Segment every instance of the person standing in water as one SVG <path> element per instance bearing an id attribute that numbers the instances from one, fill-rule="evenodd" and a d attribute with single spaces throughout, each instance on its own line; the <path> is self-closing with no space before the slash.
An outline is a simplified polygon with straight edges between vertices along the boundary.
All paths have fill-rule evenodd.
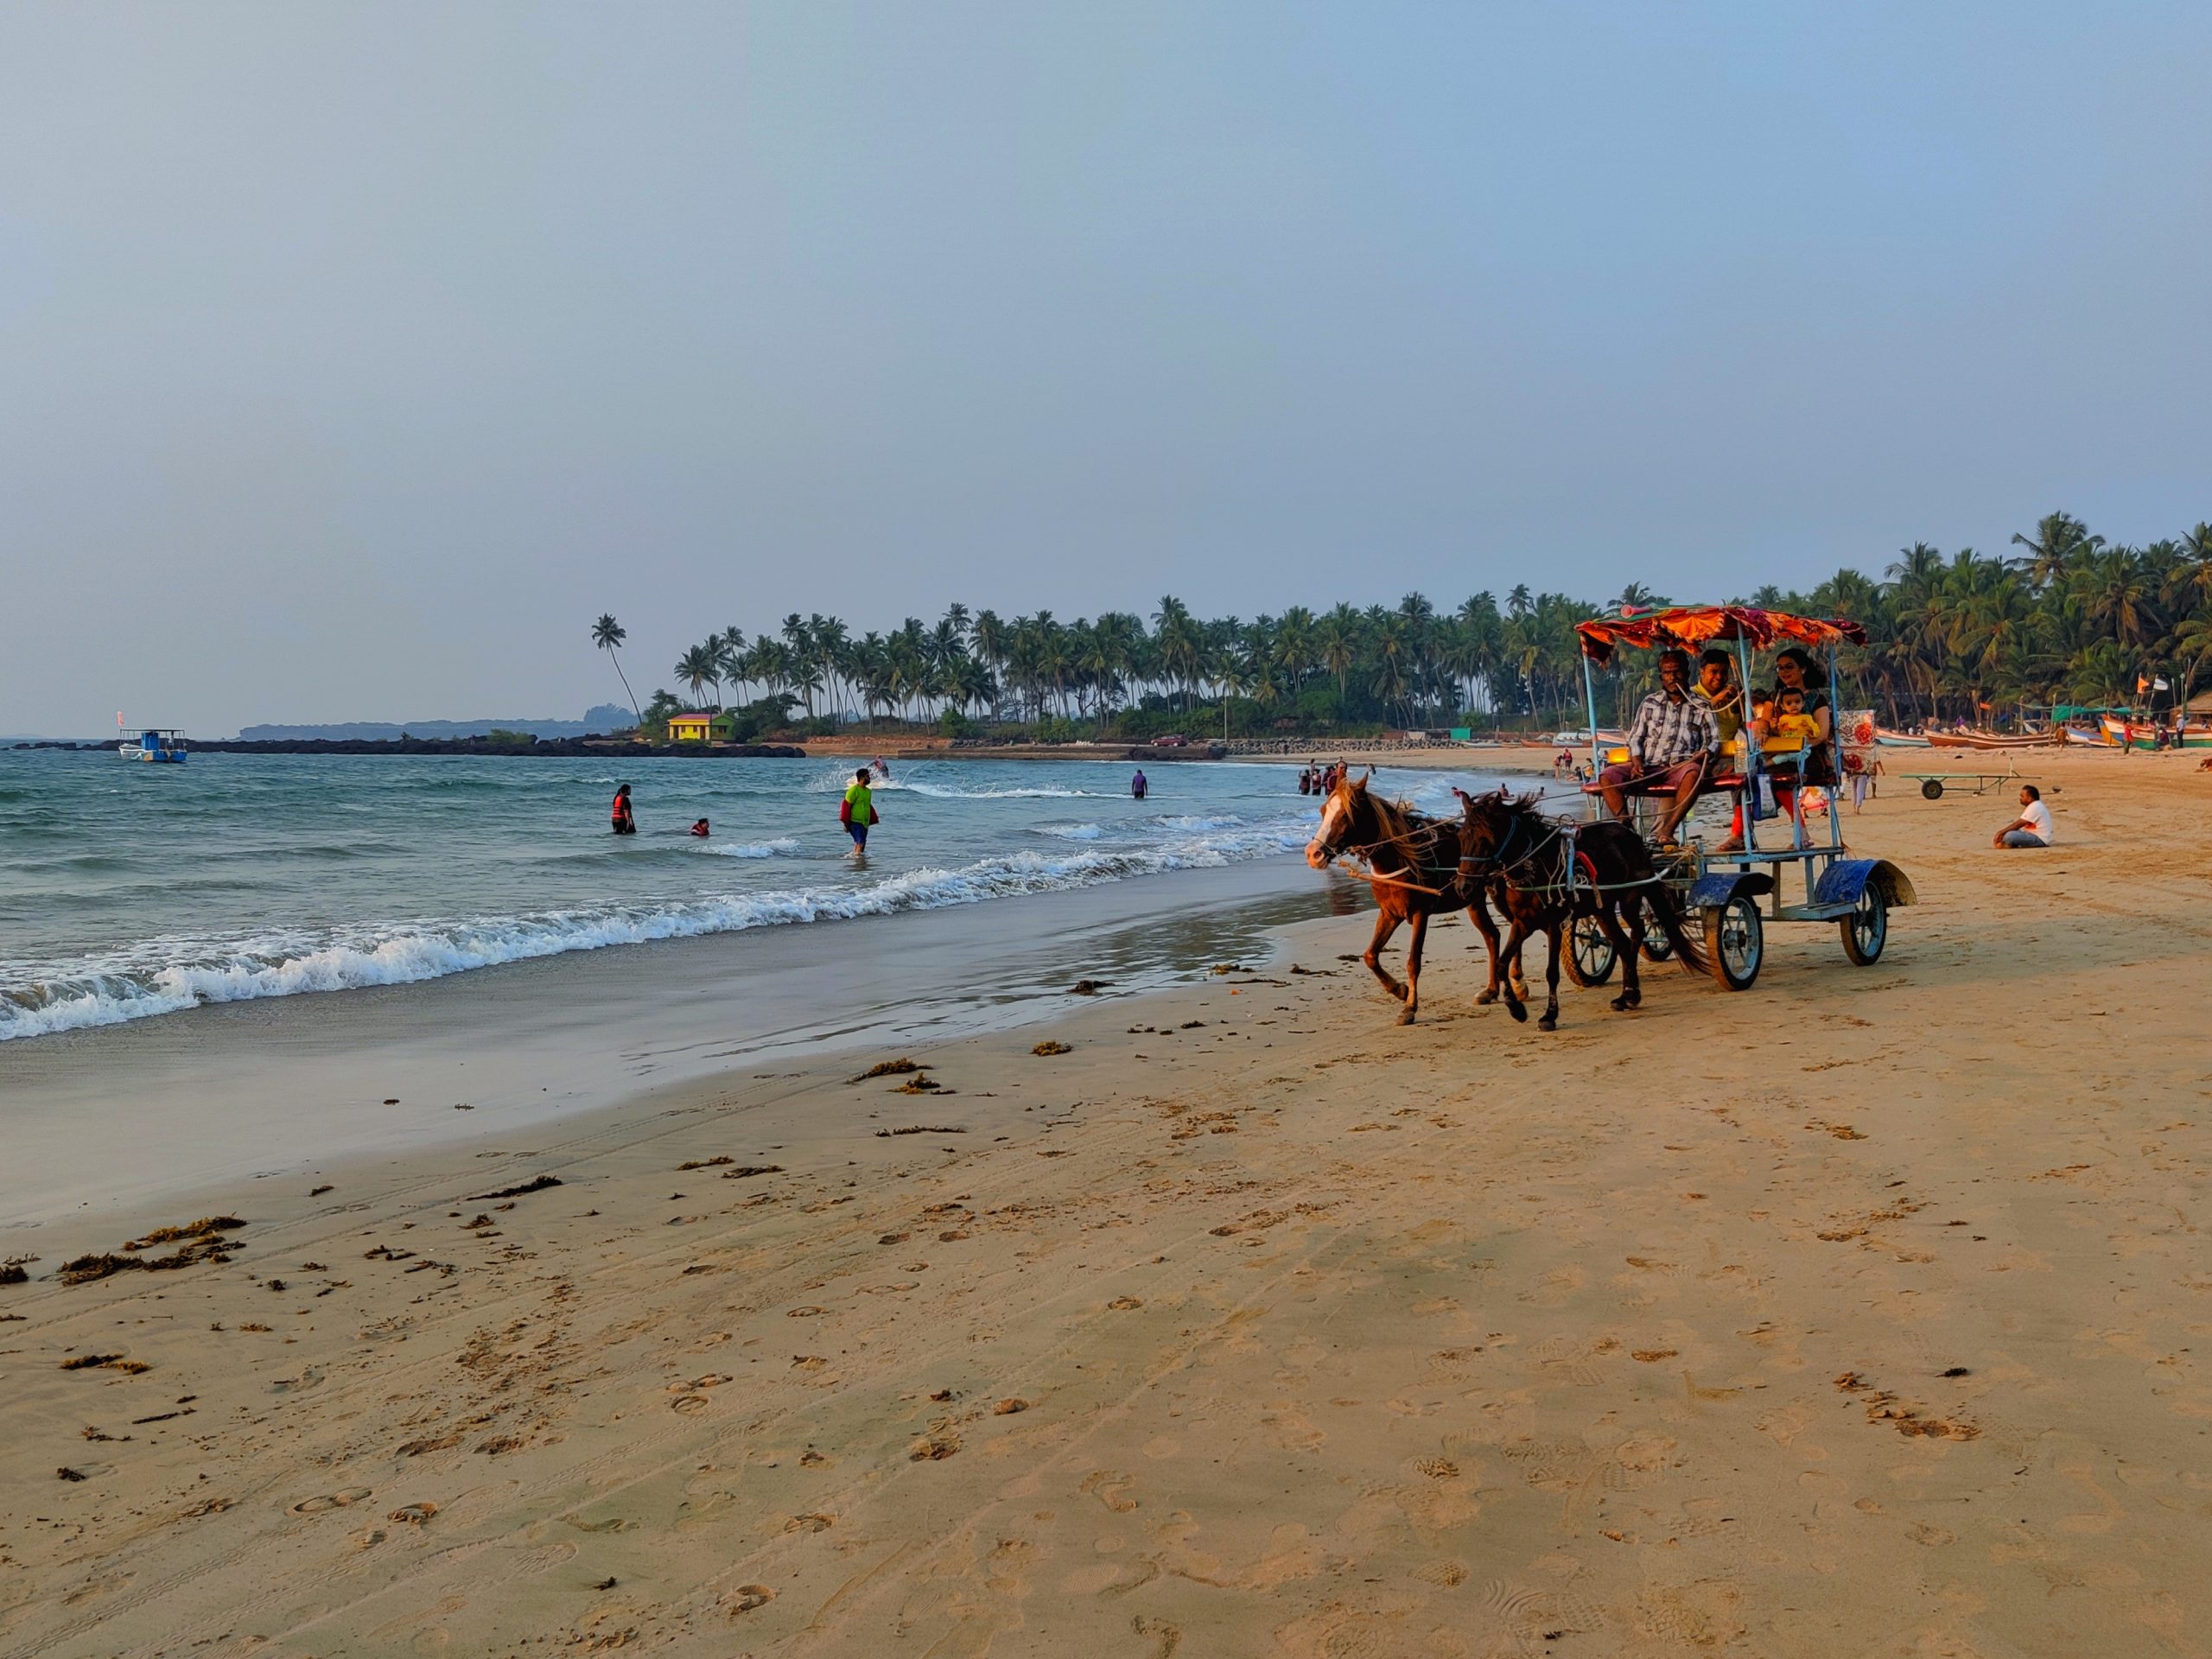
<path id="1" fill-rule="evenodd" d="M 854 843 L 852 855 L 855 860 L 864 859 L 868 830 L 880 820 L 873 807 L 870 768 L 864 766 L 856 770 L 855 781 L 846 791 L 840 810 L 840 819 Z"/>
<path id="2" fill-rule="evenodd" d="M 611 829 L 614 835 L 630 835 L 637 833 L 631 798 L 632 785 L 626 782 L 619 786 L 611 805 Z"/>
<path id="3" fill-rule="evenodd" d="M 1133 778 L 1131 785 L 1133 798 L 1139 800 L 1145 800 L 1148 787 L 1147 780 L 1141 768 Z"/>

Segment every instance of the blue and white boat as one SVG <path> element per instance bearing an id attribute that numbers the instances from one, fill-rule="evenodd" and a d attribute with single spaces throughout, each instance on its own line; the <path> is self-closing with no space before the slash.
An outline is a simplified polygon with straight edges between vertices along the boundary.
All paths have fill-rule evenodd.
<path id="1" fill-rule="evenodd" d="M 183 764 L 188 760 L 188 750 L 179 728 L 149 728 L 143 731 L 138 741 L 124 741 L 118 747 L 118 753 L 124 760 L 163 764 Z"/>

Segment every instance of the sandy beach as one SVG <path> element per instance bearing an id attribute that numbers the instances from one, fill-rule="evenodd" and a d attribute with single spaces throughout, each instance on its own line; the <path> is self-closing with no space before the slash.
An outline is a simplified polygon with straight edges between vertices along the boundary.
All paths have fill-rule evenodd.
<path id="1" fill-rule="evenodd" d="M 1471 1006 L 1481 962 L 1463 922 L 1432 937 L 1421 1024 L 1408 1029 L 1357 962 L 1367 922 L 1341 914 L 1281 929 L 1273 955 L 945 1042 L 755 1054 L 644 1093 L 608 1067 L 605 1103 L 462 1140 L 215 1184 L 187 1211 L 124 1202 L 0 1240 L 40 1257 L 0 1298 L 0 1649 L 12 1655 L 493 1654 L 626 1649 L 698 1655 L 2192 1655 L 2211 1649 L 2212 1381 L 2192 1350 L 2212 1332 L 2201 1227 L 2212 1169 L 2212 1050 L 2202 1010 L 2212 906 L 2196 757 L 2021 756 L 2051 793 L 2061 842 L 2044 853 L 1992 852 L 2011 794 L 1923 800 L 1895 779 L 1847 834 L 1917 883 L 1875 968 L 1849 967 L 1831 927 L 1777 926 L 1751 994 L 1654 968 L 1638 1014 L 1567 988 L 1556 1034 Z M 64 1285 L 62 1262 L 207 1217 L 241 1223 L 126 1254 L 187 1264 Z M 1089 970 L 1080 932 L 1056 971 Z M 1965 768 L 1915 753 L 1891 770 Z"/>

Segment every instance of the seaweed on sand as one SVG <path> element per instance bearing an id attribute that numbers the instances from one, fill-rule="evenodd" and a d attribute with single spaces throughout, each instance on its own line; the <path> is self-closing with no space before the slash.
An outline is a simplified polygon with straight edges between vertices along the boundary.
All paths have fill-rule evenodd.
<path id="1" fill-rule="evenodd" d="M 542 1174 L 530 1182 L 482 1194 L 471 1195 L 468 1202 L 512 1198 L 537 1192 L 564 1185 L 559 1178 L 548 1174 Z"/>
<path id="2" fill-rule="evenodd" d="M 911 1058 L 902 1058 L 880 1062 L 861 1073 L 847 1080 L 850 1085 L 881 1077 L 908 1074 L 921 1071 L 921 1067 Z"/>

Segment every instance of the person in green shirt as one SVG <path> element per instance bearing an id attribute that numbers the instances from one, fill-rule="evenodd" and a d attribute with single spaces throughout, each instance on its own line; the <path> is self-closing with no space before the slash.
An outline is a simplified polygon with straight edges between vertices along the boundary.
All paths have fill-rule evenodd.
<path id="1" fill-rule="evenodd" d="M 856 859 L 864 858 L 868 829 L 880 820 L 872 804 L 871 772 L 866 766 L 856 770 L 855 780 L 845 792 L 840 811 L 840 818 L 854 843 L 852 856 Z"/>

